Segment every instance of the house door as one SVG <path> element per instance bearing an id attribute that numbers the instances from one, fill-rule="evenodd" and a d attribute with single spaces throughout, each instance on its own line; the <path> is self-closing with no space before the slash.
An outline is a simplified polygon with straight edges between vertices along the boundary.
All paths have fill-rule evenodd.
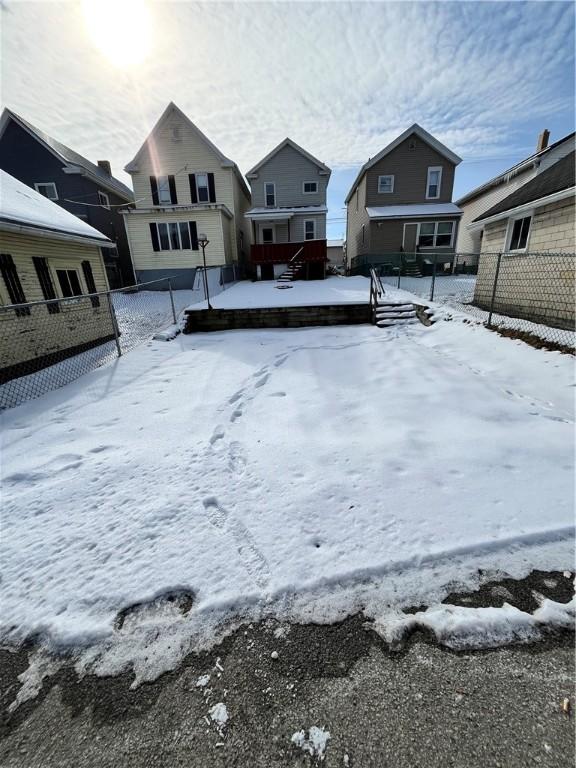
<path id="1" fill-rule="evenodd" d="M 405 253 L 416 253 L 417 239 L 418 223 L 405 223 L 403 230 L 403 249 Z"/>
<path id="2" fill-rule="evenodd" d="M 261 229 L 261 242 L 265 244 L 268 243 L 274 243 L 274 230 L 273 226 L 262 226 Z"/>

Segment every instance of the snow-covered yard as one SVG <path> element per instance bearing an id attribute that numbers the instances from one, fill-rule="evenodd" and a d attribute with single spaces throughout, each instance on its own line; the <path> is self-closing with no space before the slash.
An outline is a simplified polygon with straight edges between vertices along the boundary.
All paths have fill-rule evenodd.
<path id="1" fill-rule="evenodd" d="M 474 586 L 479 567 L 523 575 L 533 567 L 564 569 L 572 565 L 573 509 L 573 359 L 560 353 L 539 351 L 458 320 L 386 331 L 368 326 L 198 334 L 144 345 L 109 366 L 2 416 L 2 635 L 14 641 L 36 632 L 56 646 L 83 646 L 82 664 L 100 672 L 115 672 L 132 661 L 141 680 L 175 664 L 188 649 L 212 643 L 229 620 L 267 616 L 325 621 L 362 608 L 368 616 L 380 617 L 392 606 L 427 604 L 442 598 L 453 580 Z M 193 601 L 155 602 L 153 598 L 166 593 L 193 595 Z M 116 620 L 122 609 L 139 604 L 123 621 Z M 233 297 L 236 287 L 221 295 L 222 300 Z"/>

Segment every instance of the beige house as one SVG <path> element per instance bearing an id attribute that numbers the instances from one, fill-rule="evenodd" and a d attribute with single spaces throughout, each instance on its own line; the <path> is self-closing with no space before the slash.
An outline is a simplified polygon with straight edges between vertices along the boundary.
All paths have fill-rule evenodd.
<path id="1" fill-rule="evenodd" d="M 575 134 L 573 133 L 549 145 L 549 131 L 545 130 L 539 135 L 536 152 L 527 158 L 459 198 L 456 203 L 463 211 L 457 239 L 456 249 L 459 254 L 473 255 L 466 260 L 471 264 L 477 263 L 482 244 L 483 229 L 470 225 L 479 217 L 545 170 L 574 150 Z"/>
<path id="2" fill-rule="evenodd" d="M 490 306 L 498 258 L 497 254 L 502 253 L 494 310 L 498 312 L 560 327 L 573 328 L 575 299 L 574 287 L 576 250 L 575 185 L 575 152 L 572 151 L 470 223 L 471 232 L 482 232 L 478 274 L 475 291 L 475 303 L 484 309 Z"/>
<path id="3" fill-rule="evenodd" d="M 188 288 L 193 286 L 197 268 L 202 266 L 202 253 L 198 243 L 198 235 L 207 235 L 206 259 L 208 267 L 236 264 L 245 265 L 250 249 L 250 227 L 244 215 L 250 206 L 250 193 L 236 164 L 230 160 L 203 134 L 175 104 L 170 103 L 135 157 L 124 169 L 132 176 L 136 207 L 123 212 L 133 262 L 138 282 L 144 282 L 169 276 L 174 278 L 173 287 Z"/>
<path id="4" fill-rule="evenodd" d="M 455 168 L 462 161 L 458 156 L 418 124 L 414 124 L 363 165 L 346 198 L 347 214 L 347 259 L 352 272 L 366 272 L 370 264 L 393 268 L 408 258 L 401 254 L 411 254 L 417 271 L 444 254 L 448 263 L 453 257 L 461 211 L 452 201 Z"/>
<path id="5" fill-rule="evenodd" d="M 106 298 L 86 295 L 109 290 L 101 248 L 115 247 L 113 243 L 101 233 L 26 185 L 0 170 L 0 383 L 32 373 L 80 352 L 90 349 L 114 338 L 114 328 Z M 37 301 L 46 303 L 15 309 L 3 309 L 3 307 Z"/>

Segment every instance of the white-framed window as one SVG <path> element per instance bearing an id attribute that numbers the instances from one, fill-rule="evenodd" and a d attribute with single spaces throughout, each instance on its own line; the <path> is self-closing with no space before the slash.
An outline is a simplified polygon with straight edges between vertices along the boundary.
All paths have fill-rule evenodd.
<path id="1" fill-rule="evenodd" d="M 525 251 L 527 247 L 531 224 L 532 215 L 530 214 L 518 218 L 510 219 L 508 223 L 507 238 L 507 251 Z"/>
<path id="2" fill-rule="evenodd" d="M 274 182 L 265 182 L 264 186 L 265 202 L 265 207 L 275 207 L 276 203 L 275 184 Z"/>
<path id="3" fill-rule="evenodd" d="M 450 247 L 452 245 L 454 232 L 454 222 L 449 221 L 445 222 L 422 222 L 418 224 L 417 243 L 419 248 Z"/>
<path id="4" fill-rule="evenodd" d="M 209 202 L 210 198 L 209 189 L 208 174 L 203 172 L 198 174 L 197 172 L 196 177 L 197 199 L 199 203 Z"/>
<path id="5" fill-rule="evenodd" d="M 316 235 L 316 224 L 315 220 L 304 220 L 304 240 L 314 240 Z"/>
<path id="6" fill-rule="evenodd" d="M 379 175 L 378 178 L 378 193 L 393 193 L 394 189 L 394 175 Z"/>
<path id="7" fill-rule="evenodd" d="M 35 183 L 34 186 L 37 192 L 51 200 L 58 200 L 58 195 L 56 185 L 52 181 L 47 183 Z"/>
<path id="8" fill-rule="evenodd" d="M 426 195 L 426 199 L 436 199 L 440 198 L 442 174 L 442 166 L 436 167 L 429 167 L 427 174 Z"/>
<path id="9" fill-rule="evenodd" d="M 157 228 L 160 250 L 184 250 L 191 249 L 191 238 L 189 222 L 172 222 L 168 223 L 158 223 Z"/>
<path id="10" fill-rule="evenodd" d="M 171 204 L 172 200 L 170 188 L 169 178 L 166 174 L 166 176 L 157 176 L 157 182 L 158 200 L 159 204 Z"/>
<path id="11" fill-rule="evenodd" d="M 318 192 L 318 181 L 303 181 L 303 194 L 314 194 Z"/>
<path id="12" fill-rule="evenodd" d="M 98 191 L 98 196 L 99 204 L 105 208 L 109 210 L 110 210 L 110 203 L 109 196 L 105 193 Z"/>
<path id="13" fill-rule="evenodd" d="M 81 296 L 83 293 L 79 278 L 78 272 L 74 269 L 57 269 L 56 274 L 59 284 L 61 292 L 63 298 L 67 298 L 77 296 Z"/>

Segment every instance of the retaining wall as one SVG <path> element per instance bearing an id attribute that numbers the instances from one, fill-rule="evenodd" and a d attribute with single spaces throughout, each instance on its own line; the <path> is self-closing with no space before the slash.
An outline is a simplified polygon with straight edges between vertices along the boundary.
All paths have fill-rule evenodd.
<path id="1" fill-rule="evenodd" d="M 366 304 L 348 304 L 346 305 L 336 305 L 293 307 L 252 308 L 236 309 L 188 310 L 184 333 L 228 330 L 233 329 L 282 328 L 361 324 L 371 323 L 370 305 Z"/>

